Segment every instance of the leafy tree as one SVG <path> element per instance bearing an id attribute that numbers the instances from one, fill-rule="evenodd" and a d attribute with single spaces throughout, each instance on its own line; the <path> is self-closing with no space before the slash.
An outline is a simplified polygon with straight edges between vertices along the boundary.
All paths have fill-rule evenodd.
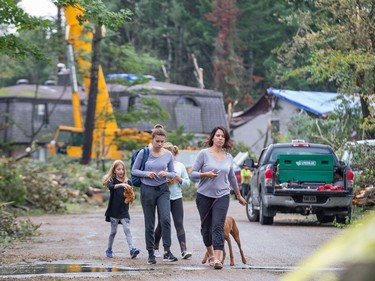
<path id="1" fill-rule="evenodd" d="M 362 131 L 359 131 L 361 121 L 360 118 L 360 107 L 353 107 L 352 102 L 344 99 L 337 110 L 329 114 L 326 119 L 320 119 L 311 116 L 306 113 L 302 113 L 292 119 L 288 127 L 289 135 L 289 140 L 294 139 L 304 139 L 311 142 L 324 143 L 329 145 L 336 150 L 341 148 L 345 142 L 350 140 L 357 135 L 361 135 Z"/>
<path id="2" fill-rule="evenodd" d="M 237 7 L 236 0 L 214 0 L 212 3 L 212 12 L 205 15 L 206 17 L 218 31 L 215 41 L 215 49 L 213 53 L 214 81 L 214 87 L 223 91 L 225 97 L 230 97 L 235 100 L 239 99 L 243 92 L 242 83 L 244 80 L 244 68 L 242 58 L 238 55 L 240 51 L 236 50 L 236 46 L 239 46 L 238 33 L 236 26 L 239 12 Z"/>
<path id="3" fill-rule="evenodd" d="M 18 58 L 23 58 L 30 55 L 38 59 L 45 59 L 45 56 L 42 51 L 29 41 L 22 38 L 16 34 L 24 30 L 33 30 L 40 27 L 45 28 L 49 25 L 49 21 L 33 17 L 26 13 L 20 8 L 16 6 L 16 2 L 12 0 L 4 0 L 0 2 L 0 24 L 2 27 L 2 36 L 0 36 L 0 54 Z"/>
<path id="4" fill-rule="evenodd" d="M 154 97 L 140 97 L 140 103 L 131 107 L 128 113 L 122 114 L 118 112 L 116 114 L 116 119 L 121 123 L 128 123 L 137 124 L 145 122 L 166 121 L 169 117 L 169 113 L 163 110 L 158 99 Z"/>
<path id="5" fill-rule="evenodd" d="M 186 85 L 196 86 L 197 84 L 193 71 L 194 67 L 191 54 L 195 54 L 200 66 L 204 66 L 205 80 L 210 82 L 212 75 L 211 55 L 213 48 L 212 39 L 214 35 L 214 30 L 203 16 L 206 13 L 210 11 L 210 0 L 182 0 L 178 1 L 174 0 L 140 0 L 136 5 L 132 2 L 131 8 L 134 12 L 133 21 L 129 22 L 120 30 L 122 37 L 127 43 L 131 43 L 137 51 L 149 53 L 164 61 L 167 73 L 171 82 Z"/>
<path id="6" fill-rule="evenodd" d="M 140 76 L 147 74 L 150 74 L 160 79 L 163 75 L 162 71 L 162 67 L 163 62 L 155 58 L 150 54 L 143 52 L 138 52 L 132 44 L 120 45 L 120 46 L 115 42 L 106 40 L 104 43 L 102 48 L 106 50 L 103 54 L 103 71 L 106 73 L 129 73 L 136 74 Z"/>
<path id="7" fill-rule="evenodd" d="M 270 0 L 268 1 L 244 0 L 237 0 L 238 4 L 239 14 L 237 21 L 237 27 L 239 31 L 239 37 L 242 43 L 241 53 L 240 54 L 244 62 L 246 73 L 243 83 L 244 91 L 255 99 L 264 94 L 265 88 L 274 87 L 302 88 L 308 89 L 306 85 L 305 79 L 299 79 L 297 83 L 292 84 L 289 80 L 287 85 L 278 82 L 273 74 L 273 70 L 277 61 L 276 55 L 271 51 L 276 48 L 296 33 L 298 27 L 295 20 L 286 21 L 285 18 L 289 19 L 290 15 L 294 14 L 297 9 L 308 9 L 308 5 L 309 1 L 299 1 L 291 5 L 287 3 L 291 1 Z M 242 104 L 238 104 L 239 108 L 243 108 L 250 103 L 243 99 Z M 298 86 L 303 84 L 303 87 Z"/>
<path id="8" fill-rule="evenodd" d="M 362 145 L 357 145 L 350 146 L 350 153 L 352 153 L 353 157 L 351 160 L 351 167 L 354 171 L 358 171 L 355 181 L 356 186 L 361 188 L 369 186 L 375 186 L 375 151 L 374 147 L 366 144 Z"/>
<path id="9" fill-rule="evenodd" d="M 184 134 L 184 128 L 185 127 L 181 126 L 179 128 L 168 133 L 168 141 L 179 147 L 179 149 L 185 149 L 191 147 L 192 145 L 191 143 L 194 137 L 194 135 L 190 133 Z"/>
<path id="10" fill-rule="evenodd" d="M 309 11 L 301 11 L 295 15 L 300 27 L 297 33 L 290 42 L 284 44 L 278 52 L 281 60 L 280 65 L 289 68 L 283 73 L 279 74 L 285 81 L 290 77 L 304 76 L 312 83 L 320 82 L 333 83 L 341 94 L 348 97 L 357 97 L 361 103 L 362 125 L 366 138 L 375 138 L 374 119 L 374 109 L 373 104 L 375 96 L 375 57 L 374 53 L 375 43 L 375 2 L 371 0 L 348 1 L 344 0 L 335 1 L 331 0 L 319 0 L 314 2 L 316 8 L 313 13 Z"/>
<path id="11" fill-rule="evenodd" d="M 240 142 L 235 142 L 233 147 L 230 153 L 235 157 L 239 152 L 248 152 L 249 154 L 249 158 L 254 160 L 255 162 L 257 159 L 257 158 L 253 152 L 251 151 L 250 147 L 245 144 L 246 143 Z"/>
<path id="12" fill-rule="evenodd" d="M 0 74 L 0 86 L 14 85 L 19 78 L 26 78 L 31 82 L 38 84 L 42 81 L 47 80 L 51 69 L 47 70 L 47 66 L 51 64 L 51 57 L 54 52 L 51 46 L 51 38 L 54 33 L 52 29 L 53 24 L 48 20 L 30 16 L 17 6 L 15 1 L 6 0 L 0 2 L 0 27 L 1 31 L 0 42 L 0 65 L 2 70 Z"/>

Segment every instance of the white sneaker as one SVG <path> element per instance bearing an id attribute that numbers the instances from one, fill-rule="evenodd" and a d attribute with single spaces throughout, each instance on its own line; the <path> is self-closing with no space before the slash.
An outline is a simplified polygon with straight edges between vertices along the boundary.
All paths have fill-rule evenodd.
<path id="1" fill-rule="evenodd" d="M 185 259 L 190 259 L 192 255 L 192 253 L 187 251 L 183 251 L 185 252 L 182 252 L 182 258 Z"/>
<path id="2" fill-rule="evenodd" d="M 154 252 L 154 256 L 157 258 L 161 258 L 162 257 L 159 251 L 160 250 L 155 249 Z"/>

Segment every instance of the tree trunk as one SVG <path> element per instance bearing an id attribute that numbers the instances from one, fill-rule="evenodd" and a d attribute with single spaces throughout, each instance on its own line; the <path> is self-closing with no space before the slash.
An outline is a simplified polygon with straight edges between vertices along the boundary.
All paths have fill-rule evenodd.
<path id="1" fill-rule="evenodd" d="M 360 101 L 362 112 L 362 117 L 363 123 L 366 123 L 366 120 L 370 118 L 371 119 L 372 117 L 368 100 L 369 99 L 364 97 L 364 93 L 360 92 Z M 364 73 L 359 73 L 357 76 L 356 85 L 361 89 L 365 83 Z M 369 126 L 365 126 L 365 138 L 367 138 L 371 139 L 375 138 L 375 134 L 373 129 L 368 127 Z"/>
<path id="2" fill-rule="evenodd" d="M 86 165 L 90 163 L 91 159 L 92 147 L 93 139 L 93 135 L 95 127 L 95 115 L 96 105 L 98 90 L 98 77 L 100 57 L 100 44 L 102 37 L 101 26 L 96 26 L 93 38 L 92 53 L 91 69 L 90 74 L 90 84 L 86 117 L 85 122 L 83 149 L 82 157 L 79 163 Z"/>

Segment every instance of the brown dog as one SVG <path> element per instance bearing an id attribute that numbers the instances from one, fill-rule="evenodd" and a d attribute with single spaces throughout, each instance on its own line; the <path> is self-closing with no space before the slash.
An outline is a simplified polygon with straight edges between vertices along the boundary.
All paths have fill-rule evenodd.
<path id="1" fill-rule="evenodd" d="M 133 203 L 133 202 L 135 199 L 135 194 L 132 187 L 127 187 L 123 189 L 125 190 L 124 191 L 125 201 L 124 201 L 126 204 Z"/>
<path id="2" fill-rule="evenodd" d="M 239 231 L 234 218 L 231 216 L 227 216 L 225 221 L 224 230 L 224 237 L 227 242 L 229 248 L 230 258 L 230 266 L 234 266 L 234 259 L 231 241 L 230 234 L 232 235 L 238 246 L 243 264 L 246 264 L 247 262 L 242 249 L 240 240 Z M 202 260 L 202 264 L 206 263 L 209 257 L 209 255 L 207 251 L 206 253 Z M 226 254 L 225 247 L 223 247 L 223 256 L 221 262 L 223 264 L 226 257 Z"/>

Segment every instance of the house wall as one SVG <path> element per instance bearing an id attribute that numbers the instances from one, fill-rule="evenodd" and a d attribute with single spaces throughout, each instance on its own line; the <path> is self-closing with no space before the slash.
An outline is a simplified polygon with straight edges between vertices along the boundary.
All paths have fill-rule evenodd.
<path id="1" fill-rule="evenodd" d="M 38 133 L 34 139 L 35 140 L 41 143 L 47 143 L 52 139 L 57 127 L 60 125 L 73 125 L 72 108 L 70 102 L 66 101 L 55 106 L 53 101 L 22 99 L 11 99 L 5 100 L 1 99 L 0 104 L 1 111 L 0 118 L 0 123 L 3 124 L 7 123 L 12 126 L 8 126 L 4 125 L 4 129 L 0 131 L 1 141 L 9 142 L 15 144 L 26 144 L 30 143 L 33 132 L 32 126 L 34 126 L 34 133 L 41 127 Z M 39 120 L 35 119 L 35 117 L 33 122 L 33 104 L 47 104 L 48 112 L 50 112 L 48 119 L 48 124 L 44 124 Z M 4 114 L 7 111 L 8 106 L 8 120 Z"/>
<path id="2" fill-rule="evenodd" d="M 280 125 L 280 129 L 279 133 L 286 135 L 288 132 L 288 126 L 290 123 L 291 118 L 297 114 L 300 110 L 297 106 L 291 103 L 281 99 L 277 99 L 276 105 L 272 112 L 272 115 L 271 120 L 278 120 Z"/>
<path id="3" fill-rule="evenodd" d="M 271 112 L 266 112 L 268 113 L 258 115 L 254 118 L 241 126 L 236 128 L 232 130 L 232 137 L 234 141 L 239 142 L 241 141 L 250 147 L 252 153 L 254 153 L 258 158 L 264 146 L 267 134 L 267 129 L 268 125 L 271 120 Z M 268 139 L 268 143 L 266 145 L 270 144 L 270 139 Z"/>
<path id="4" fill-rule="evenodd" d="M 268 138 L 266 143 L 267 128 L 272 121 L 278 121 L 279 125 L 279 133 L 285 136 L 288 134 L 288 126 L 292 117 L 296 115 L 300 110 L 298 107 L 284 100 L 278 99 L 276 103 L 275 108 L 271 111 L 257 116 L 243 125 L 232 130 L 233 139 L 236 141 L 241 141 L 248 145 L 253 153 L 258 157 L 265 146 L 274 142 L 272 138 L 271 131 L 268 131 Z"/>
<path id="5" fill-rule="evenodd" d="M 163 109 L 169 113 L 170 117 L 168 120 L 154 122 L 163 124 L 168 131 L 175 130 L 182 126 L 184 127 L 184 132 L 196 134 L 209 134 L 215 126 L 223 126 L 228 129 L 228 127 L 222 95 L 198 95 L 190 93 L 183 93 L 176 91 L 172 91 L 168 92 L 161 92 L 153 93 L 152 95 L 158 98 Z M 120 97 L 120 104 L 118 109 L 124 113 L 128 112 L 129 97 L 129 93 L 123 93 Z M 154 124 L 145 123 L 141 124 L 135 124 L 125 123 L 121 125 L 123 126 L 131 128 L 137 128 L 140 130 L 149 131 L 153 128 Z M 179 107 L 178 102 L 181 98 L 185 98 L 193 100 L 196 104 L 196 106 L 188 105 Z"/>
<path id="6" fill-rule="evenodd" d="M 22 94 L 26 91 L 31 93 L 35 86 L 31 85 L 16 85 L 7 90 L 8 96 L 0 98 L 0 141 L 4 141 L 18 145 L 29 145 L 32 133 L 32 124 L 33 104 L 38 103 L 46 103 L 50 113 L 48 117 L 48 125 L 44 125 L 35 139 L 41 144 L 51 141 L 58 126 L 61 125 L 73 126 L 74 124 L 71 101 L 71 92 L 60 87 L 40 87 L 40 90 L 46 90 L 39 94 L 37 99 L 28 97 L 31 95 Z M 160 121 L 168 131 L 178 129 L 179 126 L 183 125 L 186 133 L 192 133 L 201 138 L 205 138 L 215 126 L 223 126 L 228 128 L 225 111 L 222 93 L 208 90 L 204 90 L 166 83 L 162 83 L 167 89 L 159 90 L 152 89 L 140 94 L 154 96 L 158 98 L 163 109 L 170 113 L 170 119 L 166 121 Z M 129 103 L 133 102 L 131 97 L 134 93 L 128 94 L 123 89 L 120 91 L 115 91 L 111 92 L 111 99 L 116 109 L 124 113 L 128 112 Z M 153 128 L 154 124 L 146 123 L 148 124 L 121 124 L 122 127 L 137 128 L 141 130 L 149 131 Z M 196 106 L 192 106 L 188 104 L 177 106 L 178 102 L 181 98 L 186 98 L 194 100 Z M 86 106 L 81 104 L 82 116 L 85 116 Z M 34 127 L 36 131 L 41 123 L 34 120 L 35 124 Z M 8 107 L 9 118 L 8 122 L 4 114 Z M 5 126 L 5 122 L 12 124 L 9 127 Z M 177 87 L 178 90 L 171 89 L 167 87 Z M 81 100 L 86 96 L 82 95 Z"/>

